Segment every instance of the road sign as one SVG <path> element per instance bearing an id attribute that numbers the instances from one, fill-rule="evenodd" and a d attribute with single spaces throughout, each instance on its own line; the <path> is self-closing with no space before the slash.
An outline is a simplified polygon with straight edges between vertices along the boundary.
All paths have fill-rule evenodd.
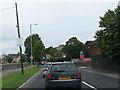
<path id="1" fill-rule="evenodd" d="M 16 41 L 17 45 L 18 46 L 23 46 L 23 39 L 21 38 L 17 38 L 17 43 Z"/>
<path id="2" fill-rule="evenodd" d="M 30 59 L 33 60 L 33 56 L 31 54 Z"/>

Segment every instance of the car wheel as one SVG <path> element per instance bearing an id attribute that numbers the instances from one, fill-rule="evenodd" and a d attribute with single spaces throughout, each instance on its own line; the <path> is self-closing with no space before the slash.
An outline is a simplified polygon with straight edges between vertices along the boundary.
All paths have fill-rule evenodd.
<path id="1" fill-rule="evenodd" d="M 75 89 L 80 90 L 81 90 L 81 86 L 80 86 Z"/>
<path id="2" fill-rule="evenodd" d="M 45 75 L 43 75 L 43 78 L 45 78 Z"/>
<path id="3" fill-rule="evenodd" d="M 50 87 L 46 87 L 45 90 L 51 90 L 51 88 Z"/>

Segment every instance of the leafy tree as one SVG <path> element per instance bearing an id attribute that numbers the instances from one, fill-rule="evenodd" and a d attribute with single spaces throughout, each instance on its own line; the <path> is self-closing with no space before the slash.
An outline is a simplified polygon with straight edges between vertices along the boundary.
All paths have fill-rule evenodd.
<path id="1" fill-rule="evenodd" d="M 48 49 L 47 47 L 45 51 L 47 51 L 45 52 L 51 55 L 51 59 L 50 57 L 51 60 L 62 59 L 63 58 L 63 54 L 62 50 L 57 50 L 57 49 L 52 47 L 51 45 Z"/>
<path id="2" fill-rule="evenodd" d="M 68 41 L 67 41 L 65 46 L 64 46 L 62 50 L 63 50 L 63 51 L 66 55 L 66 57 L 71 59 L 74 58 L 79 58 L 80 52 L 80 51 L 84 51 L 85 52 L 86 51 L 85 46 L 83 43 L 76 39 L 78 38 L 75 37 L 70 38 Z"/>
<path id="3" fill-rule="evenodd" d="M 40 62 L 41 58 L 42 60 L 43 54 L 42 55 L 43 52 L 45 47 L 44 46 L 41 39 L 38 34 L 33 34 L 32 37 L 32 48 L 33 60 L 39 62 Z M 25 53 L 28 59 L 30 59 L 31 51 L 31 43 L 30 45 L 31 41 L 30 40 L 31 36 L 30 36 L 28 37 L 27 37 L 24 43 L 25 49 Z"/>
<path id="4" fill-rule="evenodd" d="M 7 57 L 9 63 L 11 63 L 13 59 L 12 57 Z"/>
<path id="5" fill-rule="evenodd" d="M 52 47 L 51 45 L 50 47 L 49 47 L 45 49 L 46 53 L 51 54 L 49 55 L 54 56 L 57 51 L 57 49 Z"/>
<path id="6" fill-rule="evenodd" d="M 105 16 L 101 17 L 100 18 L 99 24 L 101 24 L 98 26 L 102 28 L 98 31 L 97 31 L 95 36 L 97 44 L 100 49 L 102 54 L 105 56 L 109 56 L 111 58 L 119 58 L 120 54 L 120 7 L 118 6 L 115 10 L 111 11 L 113 10 L 109 10 L 103 15 Z"/>

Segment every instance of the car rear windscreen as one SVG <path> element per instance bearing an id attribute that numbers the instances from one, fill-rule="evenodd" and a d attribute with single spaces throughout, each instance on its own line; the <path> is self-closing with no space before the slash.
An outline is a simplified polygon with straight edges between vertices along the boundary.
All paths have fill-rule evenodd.
<path id="1" fill-rule="evenodd" d="M 51 70 L 51 72 L 70 72 L 77 71 L 77 68 L 74 64 L 70 63 L 65 63 L 61 64 L 56 64 L 52 65 Z"/>

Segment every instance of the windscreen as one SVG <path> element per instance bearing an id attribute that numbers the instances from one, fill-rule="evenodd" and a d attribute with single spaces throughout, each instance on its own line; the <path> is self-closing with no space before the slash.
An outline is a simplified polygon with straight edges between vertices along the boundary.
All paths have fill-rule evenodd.
<path id="1" fill-rule="evenodd" d="M 52 65 L 51 70 L 53 72 L 72 72 L 77 70 L 77 68 L 74 64 L 68 63 L 65 63 L 61 64 L 56 64 Z"/>

